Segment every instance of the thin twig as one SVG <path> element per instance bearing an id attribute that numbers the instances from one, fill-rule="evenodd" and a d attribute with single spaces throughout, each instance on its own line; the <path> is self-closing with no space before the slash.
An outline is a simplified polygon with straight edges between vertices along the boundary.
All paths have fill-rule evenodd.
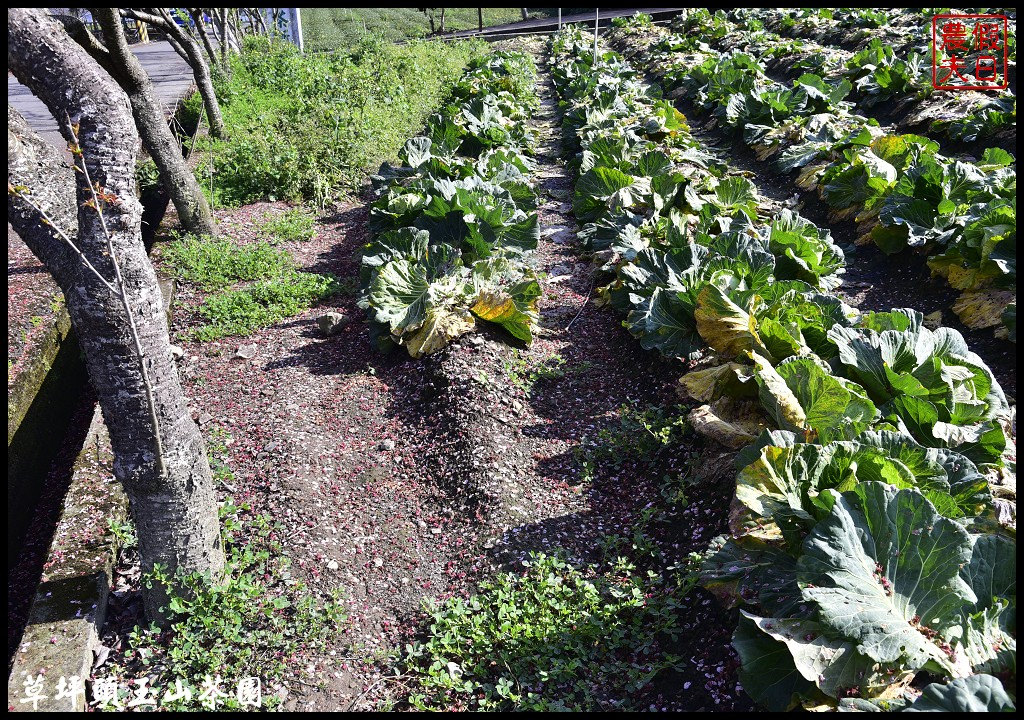
<path id="1" fill-rule="evenodd" d="M 353 710 L 358 702 L 364 698 L 368 693 L 381 683 L 387 681 L 395 681 L 404 679 L 406 676 L 404 674 L 396 676 L 390 676 L 384 675 L 369 686 L 356 697 L 351 702 L 348 706 L 345 711 L 349 712 Z"/>
<path id="2" fill-rule="evenodd" d="M 592 277 L 585 300 L 584 301 L 576 315 L 565 328 L 565 331 L 568 331 L 580 316 L 589 302 L 591 293 L 594 285 L 594 278 Z"/>

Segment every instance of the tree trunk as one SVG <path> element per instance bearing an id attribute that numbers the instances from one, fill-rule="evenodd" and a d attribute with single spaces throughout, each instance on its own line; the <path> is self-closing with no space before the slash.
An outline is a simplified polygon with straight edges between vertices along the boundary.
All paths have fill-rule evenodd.
<path id="1" fill-rule="evenodd" d="M 478 8 L 478 27 L 479 31 L 483 31 L 483 13 L 482 8 Z"/>
<path id="2" fill-rule="evenodd" d="M 255 20 L 256 25 L 254 29 L 254 34 L 259 33 L 265 35 L 269 35 L 269 33 L 262 10 L 262 8 L 253 8 L 248 11 L 252 13 Z"/>
<path id="3" fill-rule="evenodd" d="M 122 14 L 147 22 L 165 32 L 171 45 L 188 63 L 192 69 L 197 88 L 202 98 L 210 127 L 210 135 L 221 139 L 224 135 L 224 123 L 211 78 L 209 66 L 204 59 L 202 50 L 194 38 L 174 21 L 167 9 L 161 7 L 159 16 L 132 8 L 122 9 Z"/>
<path id="4" fill-rule="evenodd" d="M 218 62 L 215 50 L 206 31 L 206 25 L 203 16 L 203 10 L 200 8 L 193 8 L 188 10 L 196 29 L 196 34 L 201 41 L 209 61 L 210 67 L 215 69 L 218 65 Z"/>
<path id="5" fill-rule="evenodd" d="M 440 21 L 439 32 L 444 34 L 445 30 L 445 12 L 446 12 L 445 8 L 440 8 Z"/>
<path id="6" fill-rule="evenodd" d="M 213 10 L 215 19 L 218 24 L 221 38 L 220 47 L 220 64 L 223 72 L 228 73 L 230 66 L 230 61 L 229 56 L 231 45 L 230 31 L 227 20 L 227 8 L 219 8 Z"/>
<path id="7" fill-rule="evenodd" d="M 140 233 L 141 207 L 135 195 L 135 160 L 138 138 L 125 94 L 54 20 L 35 9 L 8 9 L 8 68 L 45 103 L 70 144 L 77 140 L 66 119 L 78 125 L 76 163 L 89 171 L 74 173 L 70 183 L 59 151 L 40 139 L 9 106 L 9 220 L 30 249 L 46 265 L 62 289 L 110 435 L 115 458 L 114 473 L 125 489 L 138 533 L 143 572 L 150 572 L 157 563 L 170 572 L 221 574 L 225 564 L 212 478 L 200 430 L 192 420 L 170 349 L 167 326 L 155 273 L 144 251 Z M 165 622 L 159 610 L 167 600 L 166 589 L 155 583 L 142 591 L 148 617 Z M 57 233 L 60 227 L 106 282 L 100 280 Z M 98 213 L 89 179 L 98 186 L 103 216 Z M 119 277 L 124 297 L 108 288 Z M 45 223 L 37 207 L 52 217 L 54 225 Z"/>
<path id="8" fill-rule="evenodd" d="M 524 21 L 528 19 L 528 12 L 526 8 L 521 8 L 521 16 Z"/>
<path id="9" fill-rule="evenodd" d="M 216 231 L 210 207 L 193 174 L 186 164 L 176 139 L 168 126 L 162 104 L 148 75 L 129 48 L 123 30 L 122 20 L 116 10 L 109 8 L 97 8 L 92 12 L 104 35 L 104 44 L 98 43 L 81 22 L 74 19 L 64 23 L 70 34 L 115 80 L 128 95 L 137 128 L 142 136 L 145 147 L 157 166 L 163 184 L 176 208 L 182 226 L 191 233 L 214 235 Z"/>

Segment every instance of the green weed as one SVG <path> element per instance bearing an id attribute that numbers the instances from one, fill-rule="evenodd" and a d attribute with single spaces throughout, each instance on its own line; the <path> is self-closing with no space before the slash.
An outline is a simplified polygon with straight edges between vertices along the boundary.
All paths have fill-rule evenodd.
<path id="1" fill-rule="evenodd" d="M 317 302 L 340 291 L 341 286 L 333 276 L 293 271 L 288 274 L 238 289 L 227 290 L 210 296 L 199 308 L 199 314 L 206 322 L 191 332 L 194 338 L 203 342 L 230 336 L 244 336 L 303 312 Z"/>
<path id="2" fill-rule="evenodd" d="M 214 238 L 183 234 L 162 250 L 161 258 L 178 279 L 206 290 L 220 290 L 240 281 L 252 281 L 283 276 L 294 271 L 294 263 L 286 251 L 274 248 L 268 243 L 263 241 L 248 245 L 240 245 L 228 238 Z"/>
<path id="3" fill-rule="evenodd" d="M 503 361 L 503 368 L 511 385 L 520 390 L 529 397 L 532 393 L 534 386 L 538 381 L 562 378 L 570 374 L 577 374 L 586 372 L 593 368 L 593 364 L 589 361 L 582 361 L 571 365 L 559 354 L 553 354 L 537 362 L 521 356 L 518 350 Z"/>
<path id="4" fill-rule="evenodd" d="M 312 240 L 316 233 L 315 226 L 316 216 L 301 208 L 293 208 L 281 213 L 264 215 L 265 220 L 260 227 L 259 233 L 271 243 L 286 242 L 304 242 Z"/>
<path id="5" fill-rule="evenodd" d="M 235 480 L 235 475 L 226 461 L 228 448 L 233 439 L 231 435 L 224 427 L 213 427 L 210 431 L 207 438 L 207 453 L 213 477 L 218 484 L 233 490 L 231 483 Z"/>
<path id="6" fill-rule="evenodd" d="M 590 480 L 599 465 L 607 464 L 617 468 L 622 466 L 625 462 L 638 460 L 648 467 L 655 467 L 663 452 L 678 445 L 690 429 L 681 409 L 655 406 L 642 407 L 632 404 L 625 404 L 620 409 L 619 428 L 600 430 L 596 437 L 577 447 L 576 454 L 582 468 L 584 481 Z"/>
<path id="7" fill-rule="evenodd" d="M 680 631 L 678 604 L 693 582 L 668 582 L 652 571 L 641 571 L 624 558 L 615 558 L 605 567 L 575 568 L 557 556 L 532 555 L 523 574 L 504 573 L 480 585 L 479 592 L 467 600 L 457 598 L 427 606 L 429 633 L 425 640 L 407 646 L 403 670 L 415 686 L 408 699 L 416 709 L 508 711 L 513 710 L 535 711 L 625 709 L 642 708 L 645 690 L 662 674 L 680 662 L 665 647 Z"/>
<path id="8" fill-rule="evenodd" d="M 241 704 L 233 691 L 238 681 L 253 677 L 259 678 L 263 692 L 262 709 L 275 709 L 281 700 L 273 694 L 300 658 L 323 650 L 338 633 L 346 617 L 338 597 L 318 602 L 305 584 L 291 580 L 289 565 L 279 541 L 284 527 L 263 515 L 250 516 L 243 524 L 242 516 L 249 508 L 226 503 L 221 512 L 227 552 L 227 564 L 223 580 L 215 585 L 206 577 L 196 574 L 172 577 L 159 566 L 143 582 L 173 587 L 166 610 L 171 616 L 170 630 L 162 631 L 158 626 L 136 627 L 127 637 L 128 650 L 106 673 L 118 679 L 127 699 L 127 688 L 121 685 L 130 678 L 148 677 L 152 688 L 174 688 L 176 679 L 192 690 L 191 695 L 173 701 L 159 695 L 160 710 L 198 710 L 204 707 L 200 692 L 208 678 L 217 678 L 226 693 L 217 704 L 217 710 L 253 710 Z"/>

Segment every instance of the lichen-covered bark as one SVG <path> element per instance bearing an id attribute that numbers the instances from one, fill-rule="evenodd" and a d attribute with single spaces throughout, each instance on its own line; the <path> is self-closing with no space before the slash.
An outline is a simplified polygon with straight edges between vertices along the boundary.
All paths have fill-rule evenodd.
<path id="1" fill-rule="evenodd" d="M 125 488 L 138 532 L 143 569 L 148 572 L 157 563 L 171 569 L 219 574 L 224 564 L 212 478 L 200 431 L 191 418 L 173 360 L 156 277 L 141 242 L 141 207 L 136 197 L 134 165 L 138 139 L 127 96 L 58 23 L 37 9 L 8 9 L 8 68 L 47 105 L 69 142 L 74 141 L 67 120 L 78 126 L 79 143 L 91 178 L 112 199 L 105 203 L 104 216 L 138 333 L 153 392 L 157 424 L 152 419 L 144 376 L 124 303 L 97 278 L 39 214 L 38 207 L 74 240 L 83 254 L 109 282 L 116 276 L 99 214 L 87 203 L 93 196 L 81 173 L 70 173 L 61 153 L 40 139 L 16 112 L 8 107 L 9 220 L 32 251 L 44 262 L 64 292 L 73 326 L 84 352 L 91 381 L 98 395 L 115 454 L 115 475 Z M 147 611 L 155 620 L 166 597 L 161 587 L 143 590 Z M 164 451 L 162 473 L 156 452 L 158 427 Z"/>

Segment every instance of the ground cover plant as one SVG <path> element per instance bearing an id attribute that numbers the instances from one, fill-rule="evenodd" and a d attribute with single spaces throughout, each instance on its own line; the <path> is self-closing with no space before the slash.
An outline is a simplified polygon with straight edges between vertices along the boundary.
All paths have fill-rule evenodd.
<path id="1" fill-rule="evenodd" d="M 242 246 L 228 237 L 212 238 L 183 235 L 162 249 L 162 257 L 171 273 L 180 280 L 210 293 L 195 310 L 202 321 L 190 334 L 197 340 L 206 341 L 232 336 L 244 336 L 304 311 L 320 300 L 342 291 L 342 286 L 334 276 L 298 271 L 288 252 L 263 240 Z"/>
<path id="2" fill-rule="evenodd" d="M 109 680 L 121 680 L 119 687 L 126 688 L 100 705 L 103 710 L 121 710 L 137 696 L 128 694 L 126 678 L 144 678 L 151 688 L 168 688 L 177 691 L 152 695 L 153 707 L 168 711 L 194 711 L 206 709 L 250 710 L 231 689 L 240 681 L 258 677 L 262 691 L 262 708 L 273 709 L 280 705 L 283 682 L 290 678 L 299 660 L 322 649 L 343 630 L 344 610 L 337 598 L 318 599 L 303 582 L 290 580 L 290 567 L 281 544 L 281 524 L 228 501 L 220 507 L 228 564 L 222 581 L 215 584 L 200 574 L 171 579 L 159 565 L 142 581 L 177 588 L 170 593 L 166 610 L 169 627 L 135 626 L 126 639 L 126 648 L 119 662 L 103 668 L 98 675 Z M 121 555 L 132 556 L 133 529 L 117 528 L 120 537 L 129 543 Z M 209 692 L 214 677 L 219 695 L 203 697 L 202 692 Z"/>
<path id="3" fill-rule="evenodd" d="M 477 594 L 427 606 L 429 636 L 406 647 L 402 668 L 416 686 L 408 701 L 419 710 L 478 710 L 577 711 L 609 708 L 634 709 L 626 698 L 638 697 L 662 673 L 680 661 L 663 647 L 680 632 L 677 601 L 686 593 L 685 583 L 676 587 L 655 573 L 639 570 L 626 557 L 611 558 L 606 567 L 594 566 L 578 569 L 557 556 L 539 554 L 524 562 L 523 572 L 507 572 L 481 584 Z"/>
<path id="4" fill-rule="evenodd" d="M 496 53 L 474 61 L 456 86 L 450 103 L 429 118 L 424 133 L 406 142 L 399 166 L 383 165 L 373 180 L 376 197 L 371 207 L 370 228 L 375 240 L 363 251 L 360 304 L 368 311 L 373 336 L 382 351 L 400 343 L 414 357 L 436 352 L 452 340 L 472 330 L 477 320 L 496 323 L 519 341 L 530 344 L 536 321 L 540 288 L 528 258 L 538 243 L 537 198 L 530 177 L 533 138 L 526 121 L 538 103 L 534 89 L 536 72 L 530 57 L 521 53 Z"/>
<path id="5" fill-rule="evenodd" d="M 708 361 L 682 378 L 682 386 L 701 405 L 688 416 L 694 429 L 737 451 L 736 505 L 727 533 L 712 543 L 703 564 L 702 583 L 742 614 L 733 642 L 742 662 L 740 677 L 746 692 L 767 709 L 896 709 L 1012 707 L 1015 649 L 1014 495 L 1001 488 L 997 468 L 1013 461 L 1008 404 L 991 372 L 954 329 L 926 329 L 922 314 L 909 309 L 861 314 L 830 293 L 828 272 L 808 273 L 807 264 L 792 263 L 793 235 L 821 243 L 821 232 L 782 214 L 764 220 L 732 187 L 709 203 L 688 189 L 706 178 L 685 155 L 691 140 L 680 122 L 672 133 L 645 119 L 657 105 L 657 92 L 636 85 L 634 70 L 610 52 L 594 60 L 591 40 L 571 27 L 553 40 L 551 66 L 563 102 L 565 131 L 577 141 L 576 215 L 590 224 L 580 233 L 593 250 L 613 278 L 606 291 L 610 302 L 628 315 L 624 324 L 646 345 L 670 356 Z M 671 37 L 654 62 L 683 93 L 695 97 L 756 146 L 779 125 L 829 115 L 848 119 L 840 103 L 848 88 L 805 77 L 790 88 L 772 86 L 750 55 L 702 56 L 689 37 Z M 666 183 L 647 171 L 653 142 L 664 154 Z M 672 58 L 682 47 L 699 61 L 671 76 Z M 628 38 L 650 23 L 621 23 L 613 38 Z M 683 188 L 655 201 L 654 186 Z M 782 229 L 788 242 L 771 242 L 773 231 Z M 663 237 L 647 229 L 667 226 Z"/>
<path id="6" fill-rule="evenodd" d="M 201 156 L 196 172 L 201 185 L 217 204 L 235 206 L 265 199 L 305 202 L 321 207 L 358 187 L 366 171 L 396 154 L 405 140 L 449 94 L 468 60 L 479 52 L 473 43 L 411 43 L 399 46 L 370 37 L 337 53 L 301 55 L 291 43 L 260 37 L 246 37 L 242 53 L 232 56 L 232 74 L 219 77 L 217 88 L 226 126 L 225 140 L 203 139 L 198 146 Z M 187 102 L 199 104 L 197 95 Z"/>

